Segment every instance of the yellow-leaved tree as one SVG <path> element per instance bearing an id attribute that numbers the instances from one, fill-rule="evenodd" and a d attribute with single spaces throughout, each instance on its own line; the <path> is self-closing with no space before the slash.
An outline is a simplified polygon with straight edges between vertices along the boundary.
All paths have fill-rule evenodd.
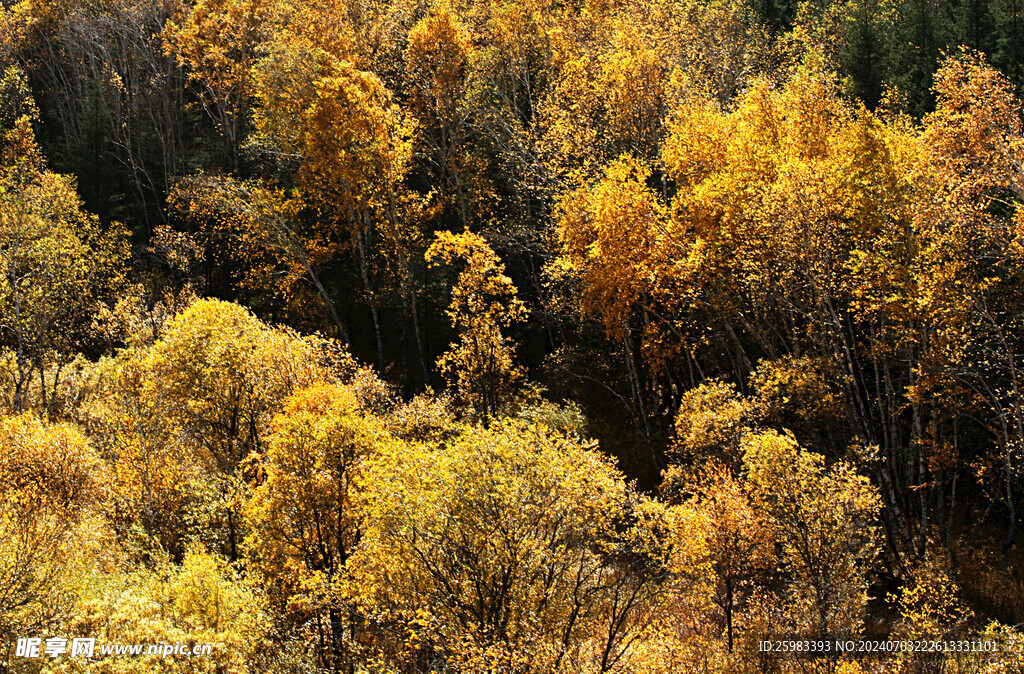
<path id="1" fill-rule="evenodd" d="M 183 429 L 175 420 L 171 406 L 172 401 L 161 387 L 155 384 L 152 371 L 147 364 L 145 348 L 127 348 L 115 358 L 104 359 L 97 368 L 97 385 L 80 415 L 93 440 L 111 465 L 110 516 L 114 529 L 122 539 L 130 540 L 141 534 L 143 540 L 131 540 L 155 552 L 158 548 L 176 556 L 184 555 L 187 539 L 193 533 L 189 524 L 190 510 L 203 500 L 202 488 L 207 473 L 193 446 L 181 435 Z"/>
<path id="2" fill-rule="evenodd" d="M 94 334 L 93 318 L 99 310 L 125 284 L 125 261 L 129 253 L 126 230 L 116 223 L 103 228 L 98 218 L 84 211 L 72 178 L 48 171 L 31 127 L 36 115 L 25 75 L 13 67 L 3 72 L 0 86 L 6 99 L 0 106 L 0 296 L 0 352 L 10 354 L 10 358 L 0 358 L 2 394 L 7 407 L 20 411 L 34 404 L 49 412 L 61 369 L 76 351 L 86 348 Z M 29 401 L 31 378 L 38 377 L 38 399 Z"/>
<path id="3" fill-rule="evenodd" d="M 476 196 L 467 189 L 472 178 L 464 148 L 469 132 L 471 111 L 465 99 L 474 50 L 469 32 L 449 5 L 440 4 L 410 30 L 405 57 L 411 97 L 411 109 L 420 123 L 419 142 L 424 145 L 426 158 L 445 196 L 455 200 L 463 226 L 469 226 L 469 200 Z"/>
<path id="4" fill-rule="evenodd" d="M 350 589 L 378 634 L 378 653 L 388 666 L 441 666 L 466 671 L 534 672 L 539 671 L 600 672 L 622 670 L 656 606 L 665 557 L 657 532 L 665 516 L 661 506 L 631 492 L 608 461 L 580 440 L 529 423 L 505 421 L 486 428 L 475 426 L 437 447 L 385 443 L 358 478 L 365 535 L 350 563 Z"/>
<path id="5" fill-rule="evenodd" d="M 378 296 L 373 282 L 368 237 L 378 235 L 387 266 L 391 266 L 401 288 L 400 296 L 419 341 L 418 319 L 411 280 L 410 249 L 418 235 L 410 226 L 419 203 L 403 186 L 412 157 L 414 125 L 376 74 L 360 69 L 344 45 L 324 45 L 314 35 L 295 29 L 282 31 L 269 48 L 269 55 L 255 66 L 257 106 L 253 144 L 296 172 L 298 198 L 318 215 L 308 237 L 316 248 L 336 255 L 349 245 L 356 257 L 375 331 L 378 365 L 383 367 L 383 347 Z"/>
<path id="6" fill-rule="evenodd" d="M 715 461 L 710 461 L 692 488 L 696 498 L 690 506 L 704 515 L 699 533 L 704 539 L 713 573 L 714 590 L 711 599 L 721 610 L 724 620 L 728 652 L 733 652 L 736 639 L 736 614 L 743 612 L 745 602 L 752 597 L 757 589 L 766 585 L 778 565 L 775 548 L 777 542 L 776 523 L 754 503 L 747 484 L 733 475 L 731 471 Z"/>
<path id="7" fill-rule="evenodd" d="M 69 638 L 95 638 L 97 646 L 94 657 L 60 657 L 47 660 L 39 671 L 45 674 L 128 674 L 141 671 L 159 671 L 169 674 L 272 671 L 288 671 L 281 662 L 289 657 L 278 649 L 268 654 L 265 639 L 269 636 L 271 628 L 266 602 L 257 585 L 221 556 L 207 552 L 194 544 L 183 553 L 180 563 L 163 557 L 146 564 L 131 566 L 114 556 L 116 547 L 107 551 L 114 563 L 98 565 L 92 574 L 83 577 L 78 584 L 78 602 L 73 613 L 55 632 Z M 209 645 L 209 651 L 195 656 L 166 656 L 162 653 L 153 654 L 144 649 L 137 655 L 102 657 L 99 644 L 161 644 L 184 644 L 202 649 Z"/>
<path id="8" fill-rule="evenodd" d="M 53 629 L 73 614 L 77 579 L 104 542 L 102 515 L 106 497 L 106 466 L 83 434 L 70 424 L 46 424 L 30 412 L 0 419 L 0 634 L 9 644 L 17 637 L 39 630 Z"/>
<path id="9" fill-rule="evenodd" d="M 213 494 L 206 535 L 214 538 L 232 560 L 237 559 L 241 539 L 239 510 L 246 491 L 246 483 L 238 468 L 250 454 L 264 450 L 271 420 L 291 393 L 314 384 L 333 381 L 340 373 L 352 367 L 350 359 L 335 343 L 314 336 L 302 337 L 288 330 L 267 326 L 240 305 L 214 300 L 197 301 L 171 321 L 161 337 L 144 356 L 145 381 L 142 395 L 148 405 L 158 405 L 159 421 L 168 433 L 155 442 L 181 443 Z M 133 435 L 130 446 L 142 452 L 145 428 L 129 418 L 112 419 L 119 432 Z"/>
<path id="10" fill-rule="evenodd" d="M 787 616 L 795 633 L 811 635 L 855 635 L 862 629 L 867 603 L 868 574 L 879 548 L 878 518 L 881 502 L 876 489 L 848 463 L 840 462 L 826 467 L 823 456 L 799 447 L 791 436 L 769 431 L 747 435 L 743 441 L 745 475 L 754 507 L 768 517 L 781 542 L 784 568 L 790 579 L 785 596 Z"/>
<path id="11" fill-rule="evenodd" d="M 498 410 L 523 374 L 514 362 L 515 347 L 503 331 L 526 316 L 526 308 L 517 295 L 517 289 L 505 272 L 503 264 L 482 236 L 468 232 L 460 234 L 441 232 L 427 251 L 427 260 L 434 261 L 438 259 L 449 266 L 461 261 L 465 264 L 452 290 L 452 300 L 446 312 L 459 335 L 459 341 L 438 360 L 439 367 L 455 388 L 463 403 L 486 423 Z"/>
<path id="12" fill-rule="evenodd" d="M 361 539 L 360 513 L 355 505 L 358 481 L 364 466 L 383 442 L 398 442 L 384 431 L 382 422 L 363 408 L 350 386 L 321 385 L 299 391 L 288 400 L 272 424 L 268 446 L 260 464 L 262 480 L 244 509 L 251 533 L 246 544 L 267 576 L 273 599 L 303 616 L 314 616 L 318 623 L 325 614 L 328 620 L 330 664 L 336 670 L 355 663 L 357 623 L 352 619 L 352 608 L 347 599 L 344 582 L 346 565 Z"/>
<path id="13" fill-rule="evenodd" d="M 186 12 L 165 24 L 163 35 L 165 51 L 173 54 L 197 89 L 204 110 L 214 122 L 227 142 L 232 169 L 238 171 L 242 141 L 248 129 L 254 93 L 253 66 L 259 58 L 260 51 L 269 40 L 279 18 L 280 4 L 275 0 L 201 0 L 192 4 Z"/>

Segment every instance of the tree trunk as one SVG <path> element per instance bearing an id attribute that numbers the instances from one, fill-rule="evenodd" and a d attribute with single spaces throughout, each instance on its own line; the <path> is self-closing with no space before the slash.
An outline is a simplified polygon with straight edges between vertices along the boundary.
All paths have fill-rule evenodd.
<path id="1" fill-rule="evenodd" d="M 375 333 L 377 352 L 377 369 L 382 372 L 384 367 L 383 346 L 383 341 L 378 306 L 369 278 L 365 249 L 364 238 L 361 231 L 356 230 L 353 235 L 355 241 L 360 269 L 368 304 L 371 312 Z M 368 220 L 368 216 L 364 215 L 364 221 Z"/>

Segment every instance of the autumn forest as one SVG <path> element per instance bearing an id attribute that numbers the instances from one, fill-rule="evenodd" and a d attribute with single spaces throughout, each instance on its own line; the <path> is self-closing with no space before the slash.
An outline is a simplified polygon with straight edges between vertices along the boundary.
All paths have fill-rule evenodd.
<path id="1" fill-rule="evenodd" d="M 1024 673 L 1024 4 L 1006 0 L 0 0 L 0 671 L 16 673 L 421 674 Z M 111 652 L 109 644 L 210 645 L 204 655 Z M 839 644 L 883 644 L 863 651 L 835 652 Z"/>

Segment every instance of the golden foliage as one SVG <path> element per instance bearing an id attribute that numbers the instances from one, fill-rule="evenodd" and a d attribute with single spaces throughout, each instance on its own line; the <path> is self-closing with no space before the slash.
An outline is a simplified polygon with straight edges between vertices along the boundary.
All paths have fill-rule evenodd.
<path id="1" fill-rule="evenodd" d="M 458 234 L 441 232 L 426 253 L 428 261 L 439 260 L 450 266 L 460 259 L 465 264 L 452 290 L 452 300 L 446 313 L 459 334 L 459 342 L 439 359 L 438 366 L 456 387 L 464 403 L 485 421 L 495 414 L 523 373 L 514 364 L 515 348 L 502 331 L 526 317 L 526 308 L 518 296 L 516 287 L 504 272 L 504 266 L 483 237 L 469 232 Z"/>
<path id="2" fill-rule="evenodd" d="M 119 223 L 103 228 L 97 218 L 84 211 L 72 178 L 47 171 L 31 127 L 36 109 L 17 71 L 6 71 L 3 82 L 17 95 L 6 101 L 0 114 L 0 255 L 0 344 L 15 353 L 11 369 L 5 371 L 5 396 L 12 410 L 19 411 L 30 406 L 26 396 L 29 378 L 55 360 L 66 358 L 74 345 L 83 349 L 94 335 L 92 319 L 124 284 L 128 254 L 127 233 Z M 45 410 L 49 405 L 45 385 L 37 405 Z"/>
<path id="3" fill-rule="evenodd" d="M 287 400 L 282 411 L 274 420 L 267 449 L 259 461 L 260 483 L 246 504 L 246 515 L 252 531 L 247 543 L 267 573 L 279 586 L 284 595 L 281 599 L 307 610 L 315 611 L 325 607 L 338 608 L 338 584 L 342 581 L 346 564 L 360 539 L 361 529 L 355 504 L 356 486 L 364 466 L 387 436 L 380 421 L 365 413 L 351 390 L 337 385 L 320 385 L 300 391 Z"/>
<path id="4" fill-rule="evenodd" d="M 61 631 L 69 639 L 80 635 L 96 639 L 96 644 L 210 644 L 210 654 L 205 656 L 165 656 L 142 653 L 138 656 L 100 656 L 98 649 L 95 658 L 56 658 L 45 664 L 41 671 L 54 674 L 126 674 L 139 671 L 186 672 L 235 672 L 258 671 L 258 659 L 270 627 L 264 603 L 258 591 L 222 558 L 192 546 L 178 565 L 168 560 L 158 561 L 153 568 L 142 567 L 127 571 L 99 568 L 82 580 L 76 612 Z"/>
<path id="5" fill-rule="evenodd" d="M 792 579 L 787 598 L 787 614 L 795 633 L 822 635 L 858 634 L 862 628 L 867 600 L 867 571 L 878 551 L 879 540 L 877 522 L 881 503 L 877 490 L 849 464 L 840 462 L 826 468 L 822 455 L 800 448 L 791 437 L 772 433 L 757 433 L 743 439 L 744 469 L 756 507 L 770 517 L 780 536 L 786 568 Z"/>
<path id="6" fill-rule="evenodd" d="M 351 563 L 351 592 L 364 610 L 401 630 L 404 640 L 399 656 L 414 661 L 433 653 L 462 668 L 480 672 L 495 668 L 510 672 L 543 670 L 596 671 L 599 663 L 613 664 L 624 657 L 644 625 L 642 598 L 650 594 L 658 556 L 653 525 L 661 520 L 654 502 L 632 500 L 620 476 L 599 455 L 580 442 L 538 426 L 503 421 L 487 429 L 472 426 L 444 445 L 429 447 L 390 442 L 381 444 L 360 478 L 360 503 L 365 522 L 365 536 Z"/>
<path id="7" fill-rule="evenodd" d="M 45 424 L 29 412 L 18 416 L 0 418 L 0 632 L 7 640 L 29 631 L 51 628 L 73 613 L 75 580 L 84 556 L 97 553 L 96 531 L 103 529 L 102 516 L 107 496 L 106 467 L 88 441 L 78 430 L 67 424 Z"/>

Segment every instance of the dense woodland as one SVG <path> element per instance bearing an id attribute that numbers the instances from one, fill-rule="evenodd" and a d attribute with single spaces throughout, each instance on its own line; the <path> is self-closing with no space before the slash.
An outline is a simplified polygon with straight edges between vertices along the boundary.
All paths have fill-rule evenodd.
<path id="1" fill-rule="evenodd" d="M 2 0 L 0 29 L 0 670 L 15 672 L 419 673 L 1024 672 L 1024 73 L 1024 2 L 1007 0 Z M 991 641 L 1001 652 L 812 657 L 763 653 L 760 640 L 816 636 Z M 16 657 L 17 637 L 94 637 L 102 643 L 212 643 L 211 657 Z"/>

